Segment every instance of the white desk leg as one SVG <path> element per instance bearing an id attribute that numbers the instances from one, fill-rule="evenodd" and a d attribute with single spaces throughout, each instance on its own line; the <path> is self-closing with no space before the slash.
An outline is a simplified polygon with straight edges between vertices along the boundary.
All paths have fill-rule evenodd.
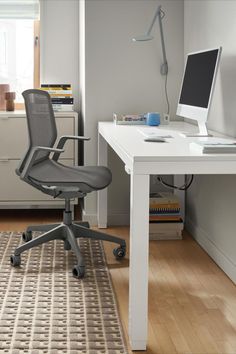
<path id="1" fill-rule="evenodd" d="M 147 341 L 148 309 L 148 270 L 149 236 L 149 175 L 135 175 L 131 173 L 130 178 L 131 178 L 130 213 L 130 257 L 129 280 L 129 337 L 132 350 L 145 350 Z"/>
<path id="2" fill-rule="evenodd" d="M 107 226 L 107 188 L 104 189 L 98 192 L 97 197 L 97 208 L 98 224 L 98 228 L 106 228 Z M 103 166 L 107 166 L 107 144 L 104 138 L 99 134 L 98 135 L 98 165 Z"/>
<path id="3" fill-rule="evenodd" d="M 181 217 L 184 222 L 185 220 L 185 191 L 181 191 L 181 190 L 174 189 L 174 194 L 178 196 L 180 203 L 180 207 Z M 185 175 L 174 175 L 174 185 L 179 186 L 184 185 L 185 181 Z"/>

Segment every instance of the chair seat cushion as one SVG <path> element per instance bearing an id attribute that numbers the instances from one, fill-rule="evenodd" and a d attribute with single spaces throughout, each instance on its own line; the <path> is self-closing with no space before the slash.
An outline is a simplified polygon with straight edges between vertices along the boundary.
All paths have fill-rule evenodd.
<path id="1" fill-rule="evenodd" d="M 98 190 L 102 189 L 106 187 L 110 184 L 112 179 L 112 175 L 109 169 L 105 167 L 101 166 L 76 166 L 70 167 L 62 164 L 53 160 L 48 159 L 36 164 L 32 167 L 29 176 L 29 178 L 38 183 L 43 185 L 52 186 L 75 186 L 79 187 L 81 191 L 88 192 L 94 190 Z"/>

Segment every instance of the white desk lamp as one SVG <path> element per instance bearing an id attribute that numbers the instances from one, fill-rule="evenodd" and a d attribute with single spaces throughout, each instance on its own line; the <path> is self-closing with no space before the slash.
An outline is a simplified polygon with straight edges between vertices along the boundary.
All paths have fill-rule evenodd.
<path id="1" fill-rule="evenodd" d="M 167 75 L 168 73 L 168 65 L 166 55 L 165 45 L 163 32 L 162 21 L 165 15 L 164 11 L 161 8 L 161 4 L 157 9 L 150 26 L 146 34 L 132 38 L 134 39 L 131 40 L 136 41 L 146 41 L 151 40 L 154 38 L 151 34 L 151 32 L 157 18 L 158 16 L 160 32 L 161 37 L 161 41 L 163 57 L 163 64 L 162 62 L 160 71 L 162 75 Z"/>
<path id="2" fill-rule="evenodd" d="M 161 42 L 163 57 L 163 63 L 161 64 L 160 71 L 161 75 L 165 75 L 166 76 L 165 83 L 165 93 L 167 105 L 167 114 L 164 114 L 164 121 L 168 123 L 169 121 L 169 115 L 170 107 L 167 90 L 167 86 L 168 66 L 168 62 L 167 62 L 165 46 L 163 30 L 162 23 L 162 19 L 164 18 L 165 14 L 160 5 L 157 9 L 154 16 L 150 26 L 146 34 L 135 37 L 131 40 L 135 41 L 146 41 L 151 40 L 154 38 L 151 34 L 151 32 L 157 18 L 158 18 L 159 22 L 160 34 L 161 38 Z"/>

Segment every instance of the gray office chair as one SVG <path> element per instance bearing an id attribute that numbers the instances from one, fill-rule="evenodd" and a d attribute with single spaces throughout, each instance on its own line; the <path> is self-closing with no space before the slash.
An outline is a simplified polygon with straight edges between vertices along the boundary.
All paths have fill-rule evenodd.
<path id="1" fill-rule="evenodd" d="M 10 258 L 12 266 L 20 266 L 21 262 L 21 253 L 27 250 L 52 240 L 59 239 L 64 241 L 64 246 L 65 250 L 73 250 L 77 258 L 78 264 L 74 266 L 72 271 L 74 276 L 81 279 L 85 273 L 85 264 L 76 239 L 82 237 L 110 241 L 119 244 L 119 247 L 115 248 L 113 252 L 117 259 L 124 258 L 126 251 L 126 245 L 125 240 L 90 229 L 88 222 L 72 222 L 72 214 L 70 206 L 70 198 L 81 198 L 85 197 L 87 193 L 105 188 L 111 183 L 112 177 L 110 170 L 108 168 L 100 166 L 80 166 L 68 167 L 59 162 L 58 159 L 63 150 L 65 142 L 69 139 L 84 140 L 90 139 L 82 136 L 62 136 L 59 140 L 57 147 L 53 147 L 57 137 L 57 132 L 55 119 L 49 94 L 41 90 L 31 89 L 23 92 L 23 96 L 25 101 L 29 138 L 29 146 L 25 155 L 21 161 L 16 172 L 22 180 L 41 191 L 55 198 L 65 199 L 65 209 L 63 213 L 63 222 L 59 224 L 33 226 L 29 226 L 21 236 L 26 243 L 17 248 Z M 41 231 L 45 233 L 32 240 L 32 231 Z M 52 157 L 49 156 L 53 153 Z"/>

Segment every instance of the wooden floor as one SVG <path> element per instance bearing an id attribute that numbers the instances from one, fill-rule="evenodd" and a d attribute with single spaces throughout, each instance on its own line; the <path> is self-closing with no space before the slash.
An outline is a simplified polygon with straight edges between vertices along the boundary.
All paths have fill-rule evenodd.
<path id="1" fill-rule="evenodd" d="M 225 353 L 236 354 L 236 287 L 231 281 L 191 237 L 185 233 L 183 241 L 150 241 L 149 300 L 149 324 L 148 347 L 146 354 L 172 354 L 176 353 L 187 354 Z M 105 249 L 112 279 L 116 293 L 125 335 L 127 339 L 128 317 L 128 256 L 120 263 L 115 260 L 112 254 L 113 246 L 105 241 Z M 61 212 L 53 211 L 39 211 L 0 211 L 0 230 L 23 230 L 27 224 L 54 222 L 61 219 Z M 116 227 L 107 229 L 109 233 L 125 237 L 128 243 L 128 227 Z"/>

